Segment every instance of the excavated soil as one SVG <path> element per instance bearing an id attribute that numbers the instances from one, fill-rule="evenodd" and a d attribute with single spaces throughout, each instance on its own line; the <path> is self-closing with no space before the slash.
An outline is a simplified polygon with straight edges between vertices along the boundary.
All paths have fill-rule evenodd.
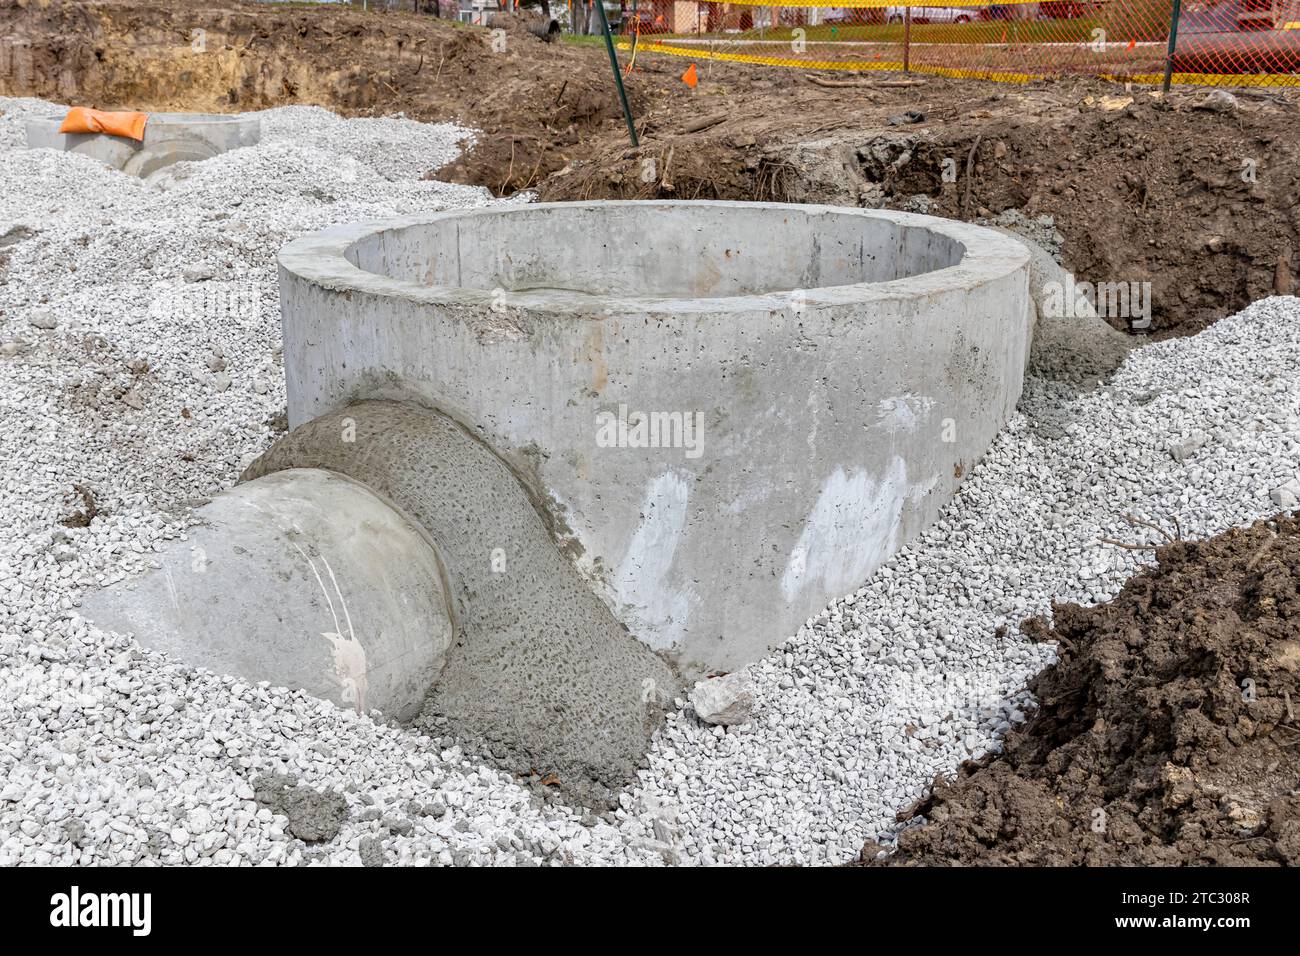
<path id="1" fill-rule="evenodd" d="M 1245 91 L 1229 97 L 1192 89 L 1162 97 L 1152 91 L 1089 80 L 1071 80 L 1020 87 L 935 77 L 865 81 L 830 79 L 797 71 L 717 74 L 691 95 L 675 80 L 680 60 L 648 61 L 643 83 L 655 78 L 668 86 L 643 118 L 650 132 L 635 152 L 617 135 L 541 184 L 542 199 L 663 198 L 800 201 L 904 209 L 959 219 L 1050 218 L 1065 239 L 1060 253 L 1065 267 L 1091 282 L 1151 282 L 1152 328 L 1157 337 L 1192 333 L 1264 296 L 1293 293 L 1294 250 L 1300 249 L 1300 100 L 1292 93 Z M 919 122 L 893 123 L 911 110 L 925 117 Z M 716 120 L 708 129 L 689 133 L 690 125 Z M 817 83 L 855 84 L 827 89 Z"/>
<path id="2" fill-rule="evenodd" d="M 320 105 L 352 117 L 400 114 L 422 121 L 456 121 L 484 132 L 473 149 L 474 163 L 456 163 L 439 173 L 440 179 L 485 186 L 506 195 L 532 186 L 567 161 L 563 152 L 608 125 L 621 127 L 621 111 L 609 88 L 608 62 L 601 73 L 598 49 L 542 40 L 508 17 L 500 34 L 425 15 L 327 5 L 310 7 L 217 0 L 0 0 L 0 95 L 37 97 L 107 109 L 162 111 L 239 112 L 296 104 Z"/>
<path id="3" fill-rule="evenodd" d="M 1030 683 L 1041 707 L 1027 724 L 1009 734 L 1003 755 L 964 767 L 953 781 L 937 780 L 932 796 L 899 817 L 923 816 L 928 822 L 901 832 L 897 853 L 875 863 L 889 865 L 1298 865 L 1300 856 L 1300 519 L 1280 516 L 1200 542 L 1174 542 L 1158 550 L 1158 566 L 1134 576 L 1113 601 L 1096 607 L 1056 606 L 1051 626 L 1039 618 L 1026 624 L 1028 634 L 1060 643 L 1060 661 Z M 880 849 L 870 844 L 862 853 L 873 859 Z"/>
<path id="4" fill-rule="evenodd" d="M 1263 296 L 1294 291 L 1295 252 L 1300 245 L 1300 93 L 1240 90 L 1233 99 L 1191 88 L 1160 99 L 1147 90 L 1086 79 L 1017 86 L 935 77 L 850 77 L 710 61 L 700 62 L 697 89 L 679 80 L 688 60 L 640 52 L 626 81 L 643 144 L 632 150 L 601 45 L 543 41 L 513 22 L 501 34 L 412 13 L 199 0 L 0 0 L 0 92 L 101 107 L 236 112 L 298 103 L 321 105 L 351 116 L 402 113 L 421 121 L 454 120 L 483 131 L 466 155 L 428 176 L 487 187 L 501 196 L 532 189 L 543 200 L 661 198 L 802 201 L 901 208 L 966 219 L 1052 220 L 1063 236 L 1062 259 L 1082 280 L 1150 283 L 1155 335 L 1191 333 Z M 890 124 L 910 112 L 921 121 Z"/>

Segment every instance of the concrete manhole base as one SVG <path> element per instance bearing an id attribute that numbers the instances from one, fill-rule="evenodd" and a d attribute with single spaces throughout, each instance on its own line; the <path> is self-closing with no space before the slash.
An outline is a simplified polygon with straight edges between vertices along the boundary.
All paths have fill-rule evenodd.
<path id="1" fill-rule="evenodd" d="M 968 224 L 881 210 L 720 202 L 595 202 L 480 209 L 335 228 L 291 242 L 281 251 L 281 293 L 290 424 L 296 426 L 360 399 L 381 398 L 418 403 L 458 422 L 512 468 L 570 560 L 621 623 L 690 678 L 735 669 L 770 650 L 831 601 L 854 589 L 895 550 L 927 527 L 1015 408 L 1021 390 L 1032 316 L 1027 248 L 1007 236 Z"/>
<path id="2" fill-rule="evenodd" d="M 230 497 L 295 496 L 292 505 L 260 501 L 269 521 L 258 552 L 286 573 L 260 591 L 231 576 L 226 600 L 284 590 L 294 622 L 275 653 L 310 656 L 308 669 L 331 698 L 347 704 L 333 646 L 314 633 L 339 630 L 319 594 L 333 594 L 349 607 L 381 581 L 398 594 L 428 582 L 403 623 L 377 605 L 349 624 L 369 669 L 405 652 L 428 686 L 366 678 L 371 700 L 386 687 L 388 709 L 453 734 L 515 772 L 554 773 L 576 800 L 604 805 L 631 779 L 652 732 L 686 680 L 737 669 L 775 647 L 929 525 L 1012 412 L 1020 393 L 1033 321 L 1029 250 L 1009 237 L 971 225 L 885 211 L 737 203 L 581 203 L 483 209 L 332 229 L 288 243 L 279 256 L 291 432 L 251 466 Z M 375 551 L 344 543 L 340 519 L 293 523 L 351 494 L 357 514 L 375 515 Z M 210 507 L 214 549 L 255 536 L 219 498 Z M 142 642 L 190 653 L 137 618 Z M 260 679 L 271 663 L 245 653 L 242 674 Z M 312 587 L 312 572 L 328 563 L 334 589 Z M 191 628 L 190 642 L 214 639 Z"/>

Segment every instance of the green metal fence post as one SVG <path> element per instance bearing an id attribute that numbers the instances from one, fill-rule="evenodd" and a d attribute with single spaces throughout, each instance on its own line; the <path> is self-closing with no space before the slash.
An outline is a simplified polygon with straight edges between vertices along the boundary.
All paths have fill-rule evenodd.
<path id="1" fill-rule="evenodd" d="M 1170 89 L 1176 46 L 1178 25 L 1180 17 L 1181 0 L 1173 0 L 1172 12 L 1163 82 L 1163 90 L 1166 94 Z"/>
<path id="2" fill-rule="evenodd" d="M 621 74 L 604 5 L 604 0 L 594 0 L 599 14 L 607 50 L 617 90 L 633 147 L 639 147 L 639 140 Z"/>

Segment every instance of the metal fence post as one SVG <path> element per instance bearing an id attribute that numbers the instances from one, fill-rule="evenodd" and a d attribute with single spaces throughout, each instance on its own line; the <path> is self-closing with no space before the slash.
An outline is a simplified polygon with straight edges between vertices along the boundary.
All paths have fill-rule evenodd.
<path id="1" fill-rule="evenodd" d="M 595 5 L 598 10 L 606 46 L 617 90 L 633 147 L 639 147 L 639 141 L 618 62 L 604 6 L 604 0 L 595 0 Z"/>
<path id="2" fill-rule="evenodd" d="M 1180 17 L 1181 0 L 1173 0 L 1172 12 L 1163 82 L 1163 92 L 1168 93 L 1170 89 L 1176 46 L 1178 25 Z"/>
<path id="3" fill-rule="evenodd" d="M 910 44 L 911 10 L 911 6 L 905 6 L 904 21 L 904 40 L 903 63 L 903 69 L 905 73 L 910 72 Z"/>

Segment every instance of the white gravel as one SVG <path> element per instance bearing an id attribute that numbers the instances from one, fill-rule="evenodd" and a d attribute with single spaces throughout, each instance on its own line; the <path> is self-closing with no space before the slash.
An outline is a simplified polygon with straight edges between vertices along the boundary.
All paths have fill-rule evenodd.
<path id="1" fill-rule="evenodd" d="M 1031 703 L 1022 686 L 1054 653 L 1019 636 L 1017 622 L 1031 614 L 1049 612 L 1051 601 L 1104 602 L 1150 555 L 1099 543 L 1100 537 L 1135 543 L 1162 540 L 1156 532 L 1130 527 L 1125 513 L 1197 539 L 1277 513 L 1269 494 L 1300 469 L 1300 298 L 1267 299 L 1191 338 L 1150 345 L 1134 353 L 1108 385 L 1082 397 L 1056 383 L 1030 378 L 1018 413 L 965 483 L 936 526 L 889 562 L 865 587 L 823 612 L 780 652 L 750 666 L 757 688 L 754 724 L 723 733 L 684 713 L 669 718 L 633 807 L 658 806 L 660 815 L 678 814 L 682 856 L 708 862 L 844 861 L 856 856 L 865 839 L 896 833 L 895 814 L 921 797 L 936 773 L 949 773 L 961 760 L 999 749 L 998 738 Z M 1193 435 L 1201 444 L 1180 462 L 1174 456 Z"/>
<path id="2" fill-rule="evenodd" d="M 0 863 L 353 863 L 381 854 L 388 863 L 840 862 L 856 856 L 864 840 L 895 833 L 893 818 L 939 774 L 990 748 L 1029 705 L 1022 686 L 1052 655 L 1018 636 L 1014 622 L 1059 600 L 1104 601 L 1148 554 L 1098 544 L 1096 539 L 1154 540 L 1122 520 L 1126 512 L 1198 538 L 1275 512 L 1270 494 L 1296 477 L 1300 445 L 1300 299 L 1269 299 L 1193 338 L 1143 348 L 1104 390 L 1079 397 L 1052 383 L 1031 379 L 1019 413 L 932 531 L 771 656 L 751 666 L 755 717 L 742 727 L 705 726 L 687 706 L 661 732 L 640 783 L 606 819 L 536 804 L 522 787 L 436 743 L 295 693 L 192 670 L 86 625 L 75 613 L 80 594 L 144 569 L 164 540 L 184 535 L 189 503 L 220 491 L 275 437 L 269 423 L 284 405 L 273 253 L 288 238 L 332 223 L 491 202 L 482 190 L 417 180 L 420 173 L 452 157 L 465 130 L 398 119 L 345 121 L 315 107 L 266 111 L 262 144 L 191 167 L 166 191 L 67 155 L 22 150 L 20 116 L 58 109 L 33 100 L 0 101 L 0 510 Z M 309 847 L 286 833 L 286 820 L 252 801 L 251 777 L 268 769 L 292 773 L 306 786 L 343 792 L 352 811 L 335 840 Z M 78 508 L 75 483 L 92 489 L 101 513 L 85 528 L 59 524 Z"/>

